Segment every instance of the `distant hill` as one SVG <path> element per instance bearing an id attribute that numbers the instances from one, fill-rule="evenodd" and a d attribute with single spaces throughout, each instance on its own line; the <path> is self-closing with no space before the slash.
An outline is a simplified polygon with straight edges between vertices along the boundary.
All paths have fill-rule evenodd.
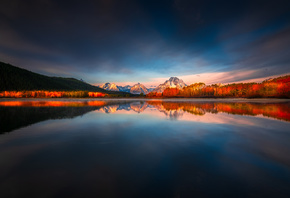
<path id="1" fill-rule="evenodd" d="M 286 76 L 281 76 L 276 78 L 272 78 L 264 80 L 262 83 L 267 83 L 271 82 L 280 83 L 289 83 L 290 81 L 290 75 L 284 75 Z"/>
<path id="2" fill-rule="evenodd" d="M 73 78 L 50 77 L 32 72 L 6 63 L 0 62 L 0 91 L 12 91 L 35 90 L 43 90 L 66 91 L 77 91 L 75 90 L 90 91 L 107 93 L 116 94 L 125 94 L 121 92 L 108 91 L 98 87 L 89 84 L 77 79 Z"/>

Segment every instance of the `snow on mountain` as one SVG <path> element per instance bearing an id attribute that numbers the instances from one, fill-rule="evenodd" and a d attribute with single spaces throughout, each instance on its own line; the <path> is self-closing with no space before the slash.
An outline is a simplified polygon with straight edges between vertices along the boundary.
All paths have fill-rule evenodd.
<path id="1" fill-rule="evenodd" d="M 142 93 L 145 94 L 149 93 L 148 89 L 143 85 L 139 83 L 137 84 L 135 84 L 135 85 L 131 87 L 130 92 L 130 93 L 134 94 L 138 94 Z"/>
<path id="2" fill-rule="evenodd" d="M 130 109 L 138 113 L 143 112 L 148 106 L 148 104 L 146 103 L 142 103 L 138 102 L 140 103 L 131 103 L 130 105 Z"/>
<path id="3" fill-rule="evenodd" d="M 123 92 L 127 92 L 130 93 L 130 90 L 132 86 L 128 85 L 124 86 L 117 86 L 119 90 Z"/>
<path id="4" fill-rule="evenodd" d="M 148 88 L 147 87 L 148 92 L 152 92 L 155 88 L 156 90 L 156 86 L 152 86 Z"/>
<path id="5" fill-rule="evenodd" d="M 115 113 L 118 109 L 119 105 L 111 105 L 109 106 L 105 106 L 101 108 L 100 109 L 99 111 L 106 113 Z"/>
<path id="6" fill-rule="evenodd" d="M 134 94 L 138 94 L 142 93 L 145 94 L 149 93 L 148 89 L 143 85 L 139 83 L 134 85 L 134 86 L 127 85 L 125 86 L 117 86 L 116 84 L 112 83 L 106 83 L 98 87 L 105 89 L 105 90 L 116 91 L 126 92 Z"/>
<path id="7" fill-rule="evenodd" d="M 172 77 L 168 80 L 167 80 L 162 84 L 161 84 L 154 89 L 153 92 L 157 92 L 161 93 L 162 92 L 167 88 L 174 88 L 181 89 L 186 86 L 188 86 L 183 82 L 184 81 L 176 77 Z"/>
<path id="8" fill-rule="evenodd" d="M 112 83 L 106 83 L 100 86 L 100 88 L 102 88 L 106 90 L 115 91 L 119 91 L 119 89 L 116 84 Z"/>
<path id="9" fill-rule="evenodd" d="M 171 77 L 170 79 L 165 81 L 164 83 L 159 85 L 160 86 L 147 88 L 142 84 L 138 83 L 132 86 L 128 85 L 124 86 L 117 86 L 116 84 L 112 83 L 106 83 L 98 87 L 105 89 L 105 90 L 116 91 L 126 92 L 134 94 L 141 94 L 139 93 L 147 94 L 150 92 L 154 91 L 155 92 L 162 92 L 167 88 L 176 88 L 181 89 L 187 85 L 180 79 L 176 77 Z"/>
<path id="10" fill-rule="evenodd" d="M 148 88 L 148 90 L 147 88 L 148 92 L 152 92 L 155 88 Z"/>
<path id="11" fill-rule="evenodd" d="M 121 104 L 105 106 L 100 108 L 99 111 L 103 112 L 104 113 L 114 113 L 118 111 L 122 111 L 123 110 L 128 111 L 132 110 L 138 113 L 143 112 L 148 106 L 148 104 L 147 103 L 137 102 L 132 102 L 134 103 Z"/>

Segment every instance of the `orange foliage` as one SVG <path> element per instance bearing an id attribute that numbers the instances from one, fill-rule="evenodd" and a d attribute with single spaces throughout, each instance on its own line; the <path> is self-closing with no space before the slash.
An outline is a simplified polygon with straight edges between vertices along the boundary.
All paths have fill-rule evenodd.
<path id="1" fill-rule="evenodd" d="M 168 88 L 164 90 L 163 95 L 165 97 L 173 97 L 178 95 L 179 91 L 179 89 L 175 88 Z"/>
<path id="2" fill-rule="evenodd" d="M 57 107 L 68 106 L 73 107 L 90 106 L 102 106 L 106 105 L 106 102 L 100 101 L 0 101 L 0 106 L 16 106 L 35 107 Z"/>
<path id="3" fill-rule="evenodd" d="M 163 96 L 163 94 L 161 93 L 155 92 L 151 92 L 147 94 L 146 97 L 155 98 L 159 98 Z"/>
<path id="4" fill-rule="evenodd" d="M 88 93 L 89 97 L 102 97 L 106 96 L 106 94 L 99 92 L 90 92 Z"/>
<path id="5" fill-rule="evenodd" d="M 95 92 L 79 91 L 3 91 L 5 92 L 0 92 L 0 97 L 11 98 L 60 98 L 65 97 L 72 98 L 89 97 L 94 98 L 99 97 L 103 97 L 107 96 L 107 94 L 99 92 Z"/>
<path id="6" fill-rule="evenodd" d="M 163 93 L 150 93 L 145 96 L 152 98 L 161 97 L 251 97 L 277 97 L 290 98 L 290 75 L 281 77 L 274 79 L 265 81 L 261 83 L 243 83 L 223 85 L 224 86 L 215 84 L 207 86 L 203 83 L 195 83 L 180 90 L 173 88 L 169 88 L 165 89 Z"/>

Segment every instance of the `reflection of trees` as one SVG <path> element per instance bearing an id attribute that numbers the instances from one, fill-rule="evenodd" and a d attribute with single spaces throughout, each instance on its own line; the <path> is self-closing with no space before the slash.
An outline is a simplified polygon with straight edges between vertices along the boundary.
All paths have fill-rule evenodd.
<path id="1" fill-rule="evenodd" d="M 290 103 L 273 103 L 269 104 L 255 103 L 222 103 L 210 102 L 206 103 L 176 102 L 152 101 L 141 102 L 137 101 L 83 101 L 70 101 L 66 102 L 56 101 L 40 101 L 33 102 L 13 101 L 3 102 L 0 102 L 0 133 L 7 132 L 39 122 L 51 119 L 58 119 L 73 118 L 77 116 L 82 115 L 91 111 L 99 109 L 105 113 L 112 113 L 121 110 L 134 111 L 138 113 L 142 112 L 150 105 L 166 115 L 173 119 L 183 116 L 184 112 L 199 116 L 201 116 L 207 113 L 214 113 L 223 112 L 232 114 L 256 116 L 257 115 L 261 115 L 287 121 L 290 121 Z"/>
<path id="2" fill-rule="evenodd" d="M 270 104 L 240 103 L 230 103 L 222 104 L 224 103 L 219 103 L 215 106 L 217 106 L 217 111 L 221 112 L 225 112 L 233 114 L 246 115 L 253 115 L 253 116 L 257 115 L 261 115 L 269 117 L 271 117 L 283 120 L 290 121 L 290 103 L 274 103 Z"/>
<path id="3" fill-rule="evenodd" d="M 97 109 L 100 107 L 94 106 L 72 107 L 73 106 L 55 107 L 18 107 L 20 106 L 14 107 L 6 107 L 0 106 L 0 113 L 1 111 L 0 118 L 1 122 L 0 127 L 0 133 L 8 132 L 43 121 L 51 119 L 60 119 L 73 118 L 84 114 Z"/>
<path id="4" fill-rule="evenodd" d="M 43 121 L 51 119 L 62 119 L 73 118 L 104 107 L 110 108 L 120 103 L 120 101 L 97 101 L 91 100 L 86 101 L 76 100 L 78 101 L 70 100 L 40 100 L 38 101 L 0 101 L 0 133 L 8 132 L 37 123 Z M 129 102 L 127 101 L 121 103 L 125 104 Z"/>
<path id="5" fill-rule="evenodd" d="M 101 101 L 80 101 L 66 100 L 60 101 L 56 100 L 46 101 L 48 100 L 32 101 L 15 101 L 11 100 L 13 101 L 0 101 L 0 106 L 5 106 L 9 107 L 9 106 L 13 107 L 17 106 L 24 107 L 65 107 L 73 107 L 92 106 L 103 106 L 107 104 L 107 102 Z"/>
<path id="6" fill-rule="evenodd" d="M 139 113 L 144 111 L 147 108 L 148 104 L 143 102 L 121 101 L 59 101 L 0 101 L 0 121 L 1 119 L 0 128 L 0 133 L 9 132 L 17 129 L 23 127 L 28 126 L 32 124 L 51 119 L 60 119 L 73 118 L 95 110 L 100 110 L 105 113 L 113 113 L 119 110 L 132 110 Z"/>
<path id="7" fill-rule="evenodd" d="M 253 115 L 251 116 L 261 115 L 288 121 L 290 121 L 290 103 L 273 103 L 269 104 L 257 103 L 217 103 L 213 102 L 207 103 L 201 103 L 203 102 L 198 103 L 180 102 L 179 103 L 175 102 L 153 101 L 148 101 L 149 104 L 153 106 L 157 109 L 162 112 L 167 112 L 166 114 L 167 116 L 170 111 L 175 110 L 175 111 L 180 110 L 196 115 L 203 115 L 207 112 L 214 113 L 223 112 L 232 114 L 245 115 Z"/>
<path id="8" fill-rule="evenodd" d="M 187 112 L 195 115 L 199 115 L 200 116 L 205 114 L 205 113 L 204 109 L 201 108 L 192 103 L 188 103 L 178 102 L 180 103 L 175 102 L 171 102 L 155 101 L 148 101 L 149 104 L 153 106 L 160 111 L 166 114 L 167 115 L 173 114 L 173 112 L 179 112 L 174 114 L 177 115 L 183 115 L 183 112 Z"/>

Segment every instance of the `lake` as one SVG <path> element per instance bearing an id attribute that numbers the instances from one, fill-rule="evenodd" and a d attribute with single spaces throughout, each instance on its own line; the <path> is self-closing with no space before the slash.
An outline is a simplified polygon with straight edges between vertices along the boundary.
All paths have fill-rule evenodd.
<path id="1" fill-rule="evenodd" d="M 244 99 L 207 99 L 129 100 L 45 99 L 1 99 L 0 104 L 0 187 L 1 197 L 141 197 L 250 197 L 290 197 L 290 100 Z"/>

